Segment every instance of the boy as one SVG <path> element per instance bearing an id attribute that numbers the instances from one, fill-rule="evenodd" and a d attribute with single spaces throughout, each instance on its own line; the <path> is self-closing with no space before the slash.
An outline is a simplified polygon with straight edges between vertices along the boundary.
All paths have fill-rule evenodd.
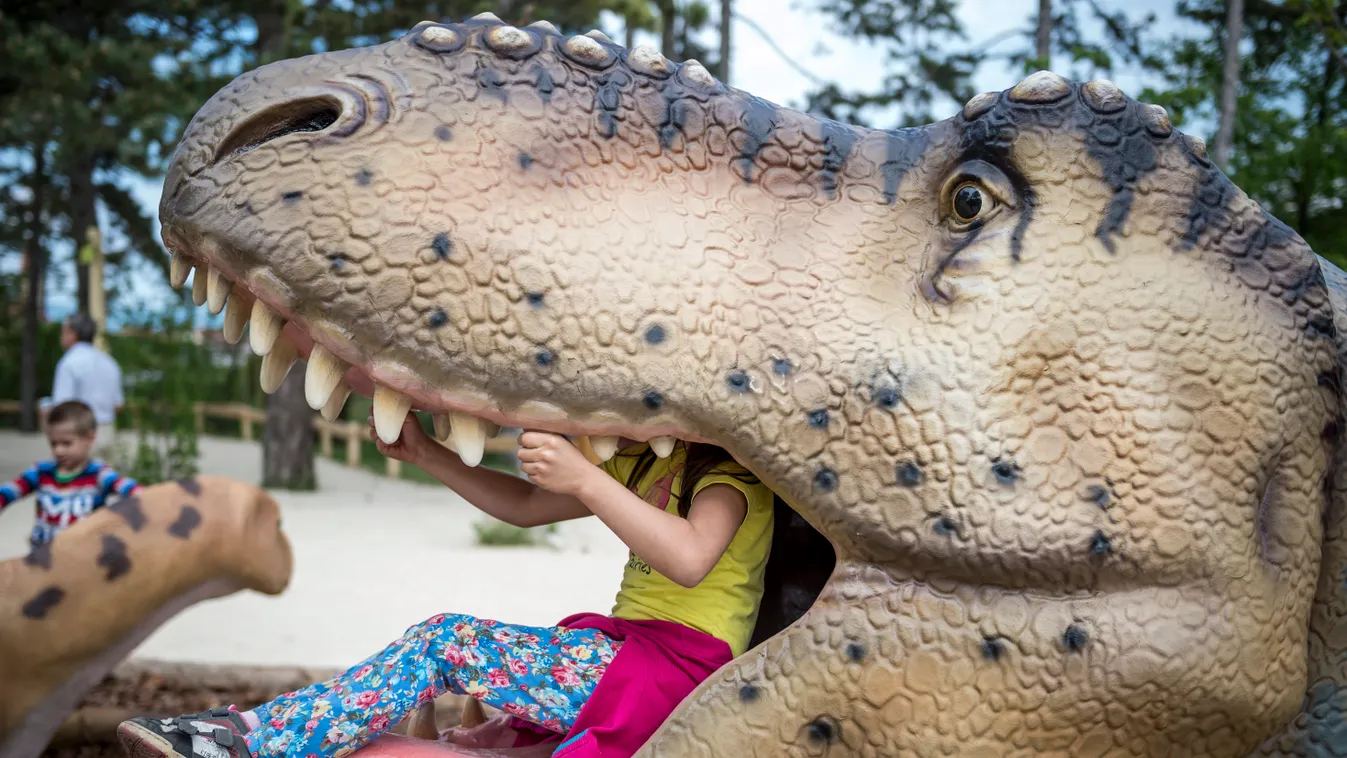
<path id="1" fill-rule="evenodd" d="M 31 546 L 35 549 L 50 542 L 55 535 L 105 505 L 106 498 L 114 493 L 123 498 L 139 493 L 141 487 L 133 480 L 121 475 L 100 460 L 91 459 L 91 451 L 95 443 L 97 426 L 94 414 L 88 405 L 78 401 L 68 401 L 53 406 L 48 413 L 46 432 L 54 459 L 36 463 L 11 483 L 0 485 L 0 509 L 35 491 L 37 503 L 35 522 L 30 539 Z"/>

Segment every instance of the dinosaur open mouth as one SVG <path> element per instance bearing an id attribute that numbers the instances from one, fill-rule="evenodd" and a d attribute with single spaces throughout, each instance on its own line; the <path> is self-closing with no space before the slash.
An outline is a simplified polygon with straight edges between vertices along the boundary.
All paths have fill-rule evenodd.
<path id="1" fill-rule="evenodd" d="M 242 285 L 246 278 L 224 270 L 225 261 L 202 253 L 213 246 L 208 242 L 192 250 L 169 228 L 163 237 L 172 254 L 169 280 L 176 289 L 182 287 L 193 270 L 192 297 L 197 306 L 206 306 L 212 314 L 224 313 L 223 336 L 231 344 L 239 343 L 247 326 L 249 345 L 262 359 L 260 383 L 265 393 L 276 392 L 297 359 L 306 358 L 305 392 L 308 404 L 329 421 L 337 419 L 352 391 L 372 398 L 375 429 L 379 438 L 389 444 L 397 441 L 408 413 L 415 409 L 432 413 L 435 437 L 457 452 L 465 463 L 474 467 L 482 460 L 487 440 L 499 434 L 503 428 L 537 428 L 573 437 L 587 437 L 596 456 L 606 462 L 618 451 L 621 438 L 647 443 L 660 458 L 670 455 L 677 439 L 706 442 L 696 434 L 667 426 L 635 426 L 613 414 L 610 418 L 573 419 L 555 405 L 541 400 L 504 410 L 482 394 L 430 386 L 399 373 L 386 372 L 356 352 L 351 345 L 325 338 L 323 329 L 309 329 L 302 316 L 287 311 L 281 302 L 268 302 L 263 292 L 252 292 Z"/>

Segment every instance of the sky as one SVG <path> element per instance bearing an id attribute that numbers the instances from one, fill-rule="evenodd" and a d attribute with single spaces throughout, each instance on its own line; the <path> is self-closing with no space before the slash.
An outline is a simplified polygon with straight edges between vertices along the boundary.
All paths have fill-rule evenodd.
<path id="1" fill-rule="evenodd" d="M 736 0 L 736 12 L 760 27 L 791 60 L 817 78 L 840 83 L 847 90 L 875 90 L 884 76 L 881 51 L 876 47 L 835 35 L 832 17 L 811 10 L 808 0 Z M 748 23 L 735 23 L 730 82 L 738 88 L 786 107 L 802 107 L 807 93 L 815 84 L 785 61 Z M 971 46 L 1018 28 L 1029 32 L 1038 0 L 965 0 L 957 6 Z M 179 302 L 159 272 L 144 266 L 127 274 L 130 284 L 124 304 L 159 310 Z M 1124 0 L 1128 14 L 1136 20 L 1153 12 L 1162 31 L 1184 31 L 1173 14 L 1174 0 Z M 999 91 L 1013 86 L 1023 75 L 1001 60 L 985 63 L 973 79 L 979 91 Z M 74 308 L 74 274 L 53 277 L 48 290 L 48 315 L 57 319 Z M 154 217 L 161 188 L 160 179 L 130 178 L 127 184 Z M 1112 78 L 1125 92 L 1136 94 L 1154 81 L 1120 69 Z M 1007 52 L 1030 45 L 1028 37 L 1007 38 L 992 49 Z M 947 101 L 933 108 L 938 119 L 954 114 L 962 104 Z M 204 309 L 192 309 L 199 324 L 218 325 L 219 317 L 209 319 Z M 621 22 L 610 19 L 604 31 L 621 40 Z M 1123 0 L 1100 0 L 1105 7 L 1116 8 Z M 638 40 L 658 45 L 657 38 L 638 34 Z M 1070 74 L 1057 60 L 1054 70 Z M 69 262 L 69 255 L 57 254 L 57 261 Z"/>

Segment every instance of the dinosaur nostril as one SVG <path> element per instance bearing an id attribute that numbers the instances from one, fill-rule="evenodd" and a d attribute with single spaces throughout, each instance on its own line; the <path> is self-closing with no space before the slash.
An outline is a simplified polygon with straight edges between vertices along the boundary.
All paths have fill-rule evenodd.
<path id="1" fill-rule="evenodd" d="M 320 96 L 294 100 L 273 106 L 247 119 L 234 128 L 215 152 L 213 164 L 226 158 L 245 153 L 266 143 L 292 133 L 322 131 L 337 121 L 343 110 L 337 98 Z"/>

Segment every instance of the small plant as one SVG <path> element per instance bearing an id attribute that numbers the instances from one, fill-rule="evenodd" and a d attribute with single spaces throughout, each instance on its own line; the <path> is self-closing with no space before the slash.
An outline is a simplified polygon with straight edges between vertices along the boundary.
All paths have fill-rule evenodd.
<path id="1" fill-rule="evenodd" d="M 491 518 L 485 521 L 473 523 L 473 528 L 476 534 L 478 544 L 486 546 L 533 546 L 552 543 L 546 537 L 557 534 L 557 524 L 551 524 L 540 529 L 519 527 Z"/>

